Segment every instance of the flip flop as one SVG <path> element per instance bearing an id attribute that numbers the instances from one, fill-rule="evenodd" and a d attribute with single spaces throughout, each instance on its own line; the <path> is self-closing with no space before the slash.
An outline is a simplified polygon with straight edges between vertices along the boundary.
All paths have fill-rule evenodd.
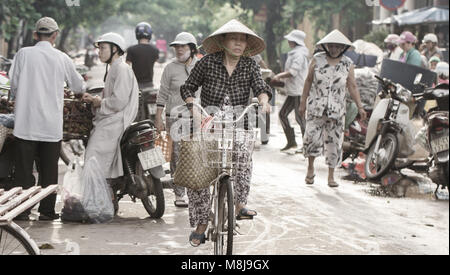
<path id="1" fill-rule="evenodd" d="M 200 246 L 200 245 L 205 243 L 206 239 L 205 233 L 199 234 L 194 231 L 192 231 L 189 238 L 189 243 L 190 241 L 191 246 L 196 247 Z M 200 243 L 199 244 L 195 244 L 191 241 L 195 239 L 200 241 Z"/>
<path id="2" fill-rule="evenodd" d="M 339 187 L 339 184 L 335 181 L 329 181 L 328 184 L 328 186 L 334 188 Z"/>
<path id="3" fill-rule="evenodd" d="M 236 217 L 237 220 L 252 220 L 254 216 L 257 216 L 257 212 L 253 210 L 250 210 L 246 208 L 242 208 L 239 212 L 239 213 Z M 255 212 L 255 215 L 252 215 L 248 213 L 250 211 Z"/>
<path id="4" fill-rule="evenodd" d="M 306 184 L 310 185 L 314 184 L 315 173 L 313 176 L 309 177 L 307 176 L 305 179 Z"/>
<path id="5" fill-rule="evenodd" d="M 186 202 L 184 201 L 186 200 L 175 200 L 174 203 L 175 206 L 178 207 L 182 208 L 186 208 L 188 207 L 188 203 Z"/>

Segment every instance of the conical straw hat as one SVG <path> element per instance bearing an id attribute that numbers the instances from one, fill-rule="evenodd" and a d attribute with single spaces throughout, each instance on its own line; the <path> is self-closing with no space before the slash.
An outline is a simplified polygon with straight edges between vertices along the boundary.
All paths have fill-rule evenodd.
<path id="1" fill-rule="evenodd" d="M 343 44 L 348 46 L 353 47 L 352 42 L 342 33 L 339 30 L 335 29 L 316 44 L 317 45 L 327 44 L 330 43 L 339 44 Z"/>
<path id="2" fill-rule="evenodd" d="M 240 22 L 234 19 L 233 19 L 227 23 L 217 30 L 212 34 L 205 39 L 202 46 L 205 50 L 209 54 L 221 51 L 223 50 L 221 40 L 219 37 L 220 35 L 228 33 L 242 33 L 248 35 L 247 46 L 244 53 L 245 56 L 253 56 L 258 54 L 265 50 L 266 45 L 263 39 L 261 38 L 254 32 Z"/>

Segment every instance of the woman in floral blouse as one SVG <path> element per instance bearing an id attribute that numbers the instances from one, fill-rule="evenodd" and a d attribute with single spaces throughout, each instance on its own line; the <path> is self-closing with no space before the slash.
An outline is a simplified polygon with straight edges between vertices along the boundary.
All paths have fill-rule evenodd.
<path id="1" fill-rule="evenodd" d="M 363 108 L 357 88 L 354 73 L 354 66 L 351 60 L 347 57 L 343 55 L 352 45 L 349 39 L 338 30 L 334 30 L 320 41 L 317 45 L 321 46 L 325 52 L 316 53 L 310 65 L 307 79 L 306 79 L 300 106 L 300 113 L 304 117 L 307 110 L 306 126 L 304 140 L 304 149 L 305 155 L 309 160 L 307 175 L 305 180 L 307 184 L 313 184 L 315 175 L 314 172 L 314 164 L 315 158 L 321 155 L 325 149 L 326 162 L 329 168 L 328 183 L 329 187 L 339 187 L 338 183 L 334 180 L 334 170 L 342 162 L 342 149 L 344 129 L 344 121 L 346 106 L 345 94 L 348 89 L 352 98 L 357 104 L 360 116 L 365 120 L 366 114 Z"/>

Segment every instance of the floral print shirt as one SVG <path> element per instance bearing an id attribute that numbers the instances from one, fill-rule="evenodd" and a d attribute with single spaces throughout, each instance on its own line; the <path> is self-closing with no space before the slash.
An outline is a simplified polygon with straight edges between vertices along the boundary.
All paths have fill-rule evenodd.
<path id="1" fill-rule="evenodd" d="M 345 115 L 346 107 L 346 102 L 347 80 L 350 69 L 353 63 L 350 58 L 343 56 L 338 64 L 334 66 L 329 65 L 325 53 L 319 53 L 314 56 L 316 63 L 314 70 L 314 78 L 311 90 L 307 102 L 307 108 L 308 116 L 319 117 L 325 116 L 332 119 L 340 120 Z"/>

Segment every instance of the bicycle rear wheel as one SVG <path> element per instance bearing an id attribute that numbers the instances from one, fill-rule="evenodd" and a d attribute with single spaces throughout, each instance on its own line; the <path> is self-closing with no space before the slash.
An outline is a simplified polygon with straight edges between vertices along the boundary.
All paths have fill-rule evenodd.
<path id="1" fill-rule="evenodd" d="M 214 255 L 232 255 L 233 251 L 233 238 L 235 221 L 234 220 L 234 209 L 233 188 L 228 176 L 220 181 L 218 201 L 218 218 L 216 232 L 216 236 L 214 244 Z"/>
<path id="2" fill-rule="evenodd" d="M 37 247 L 29 237 L 27 233 L 23 229 L 16 225 L 14 223 L 0 226 L 0 255 L 35 255 L 39 254 L 39 250 Z"/>

